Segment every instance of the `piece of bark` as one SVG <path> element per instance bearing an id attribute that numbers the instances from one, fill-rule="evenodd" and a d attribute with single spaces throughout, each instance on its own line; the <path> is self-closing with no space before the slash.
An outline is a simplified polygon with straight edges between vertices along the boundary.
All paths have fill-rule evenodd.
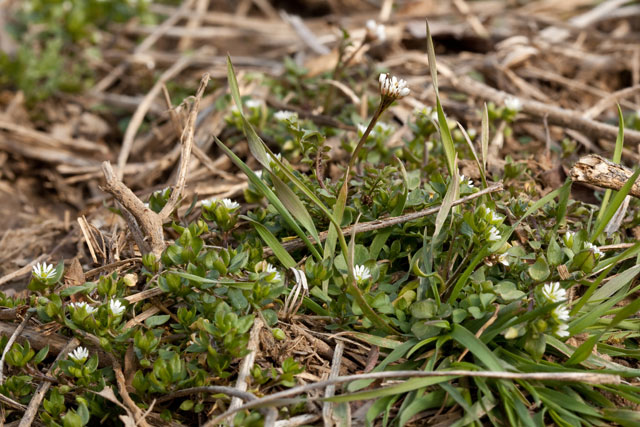
<path id="1" fill-rule="evenodd" d="M 570 172 L 570 177 L 574 182 L 587 183 L 598 187 L 616 190 L 620 190 L 633 174 L 633 171 L 621 165 L 617 164 L 598 155 L 592 154 L 581 158 L 572 168 Z M 640 183 L 636 181 L 628 194 L 640 198 Z"/>

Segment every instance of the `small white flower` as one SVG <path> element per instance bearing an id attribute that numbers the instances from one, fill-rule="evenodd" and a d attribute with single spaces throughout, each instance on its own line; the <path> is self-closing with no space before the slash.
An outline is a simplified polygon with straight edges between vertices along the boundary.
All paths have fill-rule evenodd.
<path id="1" fill-rule="evenodd" d="M 263 173 L 263 170 L 257 170 L 253 172 L 255 173 L 254 174 L 259 178 L 261 178 Z"/>
<path id="2" fill-rule="evenodd" d="M 499 231 L 495 226 L 491 226 L 489 230 L 488 240 L 493 243 L 498 241 L 502 238 Z"/>
<path id="3" fill-rule="evenodd" d="M 171 189 L 168 187 L 161 190 L 158 190 L 153 193 L 154 196 L 159 197 L 165 198 L 169 196 L 170 194 Z"/>
<path id="4" fill-rule="evenodd" d="M 264 267 L 264 272 L 275 273 L 275 275 L 271 280 L 267 280 L 271 283 L 275 283 L 281 281 L 281 275 L 273 265 L 269 263 L 268 262 L 265 268 Z"/>
<path id="5" fill-rule="evenodd" d="M 228 198 L 225 198 L 221 201 L 227 210 L 232 211 L 233 211 L 239 208 L 240 206 L 240 204 Z"/>
<path id="6" fill-rule="evenodd" d="M 568 325 L 564 323 L 561 323 L 554 328 L 553 332 L 559 337 L 568 337 L 569 335 L 568 329 Z"/>
<path id="7" fill-rule="evenodd" d="M 75 310 L 78 310 L 84 308 L 87 314 L 91 314 L 95 312 L 97 309 L 91 306 L 87 303 L 83 301 L 79 302 L 74 302 L 69 304 L 69 306 Z"/>
<path id="8" fill-rule="evenodd" d="M 382 96 L 387 96 L 394 99 L 398 99 L 408 96 L 411 90 L 407 87 L 407 83 L 404 79 L 399 79 L 395 76 L 391 76 L 388 74 L 382 73 L 379 77 L 379 85 Z"/>
<path id="9" fill-rule="evenodd" d="M 394 127 L 391 125 L 384 122 L 377 122 L 374 127 L 377 131 L 383 134 L 387 134 L 393 131 Z"/>
<path id="10" fill-rule="evenodd" d="M 366 22 L 367 38 L 371 40 L 376 40 L 382 42 L 386 40 L 386 30 L 384 24 L 377 24 L 375 20 L 371 19 Z"/>
<path id="11" fill-rule="evenodd" d="M 360 284 L 371 277 L 371 274 L 370 269 L 363 265 L 356 265 L 353 269 L 353 273 L 357 283 Z"/>
<path id="12" fill-rule="evenodd" d="M 254 99 L 250 99 L 245 102 L 245 104 L 246 106 L 251 109 L 257 109 L 261 107 L 263 105 L 261 100 Z"/>
<path id="13" fill-rule="evenodd" d="M 490 217 L 489 222 L 494 223 L 498 223 L 502 221 L 503 219 L 503 217 L 492 210 L 490 210 Z"/>
<path id="14" fill-rule="evenodd" d="M 86 361 L 88 359 L 89 355 L 89 351 L 85 348 L 81 346 L 78 346 L 74 351 L 69 354 L 69 357 L 78 363 L 82 363 Z"/>
<path id="15" fill-rule="evenodd" d="M 561 287 L 559 282 L 551 282 L 543 286 L 542 293 L 547 300 L 552 303 L 567 299 L 566 298 L 566 291 Z"/>
<path id="16" fill-rule="evenodd" d="M 279 121 L 291 121 L 296 120 L 298 116 L 297 113 L 291 111 L 281 110 L 274 114 L 274 118 Z"/>
<path id="17" fill-rule="evenodd" d="M 470 138 L 470 139 L 474 139 L 477 135 L 477 130 L 474 128 L 470 128 L 467 133 Z"/>
<path id="18" fill-rule="evenodd" d="M 512 111 L 520 111 L 522 108 L 522 102 L 519 98 L 511 96 L 509 96 L 504 101 L 506 108 Z"/>
<path id="19" fill-rule="evenodd" d="M 596 246 L 589 242 L 585 242 L 584 245 L 585 248 L 593 252 L 595 256 L 596 256 L 599 258 L 603 256 L 604 255 L 602 251 Z"/>
<path id="20" fill-rule="evenodd" d="M 125 312 L 125 307 L 120 301 L 116 299 L 113 299 L 109 301 L 109 310 L 113 316 L 118 316 Z"/>
<path id="21" fill-rule="evenodd" d="M 56 274 L 56 271 L 53 265 L 54 264 L 38 263 L 33 266 L 32 273 L 35 278 L 42 280 L 46 280 L 54 278 Z"/>
<path id="22" fill-rule="evenodd" d="M 565 244 L 567 247 L 572 246 L 573 246 L 573 241 L 575 234 L 574 232 L 568 231 L 564 234 L 563 239 L 563 240 Z"/>
<path id="23" fill-rule="evenodd" d="M 467 179 L 464 175 L 460 175 L 460 183 L 462 184 L 466 183 L 468 187 L 473 188 L 474 186 L 474 184 L 472 180 L 471 179 Z"/>
<path id="24" fill-rule="evenodd" d="M 505 266 L 509 266 L 510 264 L 506 253 L 502 254 L 501 253 L 498 257 L 498 262 L 504 265 Z"/>
<path id="25" fill-rule="evenodd" d="M 568 321 L 570 317 L 569 316 L 569 311 L 566 306 L 566 305 L 562 304 L 554 308 L 552 313 L 555 318 L 559 321 Z"/>
<path id="26" fill-rule="evenodd" d="M 228 211 L 233 211 L 239 208 L 240 206 L 238 203 L 227 198 L 220 200 L 216 198 L 212 198 L 210 199 L 206 199 L 201 202 L 203 207 L 210 209 L 215 207 L 220 202 Z"/>

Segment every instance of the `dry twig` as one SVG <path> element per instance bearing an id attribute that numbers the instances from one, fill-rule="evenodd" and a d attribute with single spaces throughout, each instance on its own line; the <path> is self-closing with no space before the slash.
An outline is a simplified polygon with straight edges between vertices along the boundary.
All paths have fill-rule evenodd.
<path id="1" fill-rule="evenodd" d="M 585 183 L 608 189 L 620 190 L 625 183 L 630 179 L 633 174 L 631 170 L 621 165 L 612 162 L 598 155 L 592 154 L 581 158 L 572 168 L 570 172 L 571 179 L 575 182 Z M 640 198 L 640 182 L 635 182 L 631 189 L 630 195 Z"/>
<path id="2" fill-rule="evenodd" d="M 543 372 L 527 373 L 483 371 L 450 370 L 452 371 L 389 371 L 343 376 L 319 382 L 296 387 L 266 396 L 212 418 L 203 427 L 212 427 L 235 413 L 240 411 L 268 405 L 276 405 L 284 399 L 288 403 L 287 399 L 316 389 L 321 389 L 333 384 L 339 384 L 366 379 L 414 378 L 431 377 L 444 377 L 451 379 L 458 377 L 466 377 L 535 381 L 547 381 L 580 382 L 590 384 L 619 384 L 621 380 L 620 376 L 608 374 L 573 372 Z"/>

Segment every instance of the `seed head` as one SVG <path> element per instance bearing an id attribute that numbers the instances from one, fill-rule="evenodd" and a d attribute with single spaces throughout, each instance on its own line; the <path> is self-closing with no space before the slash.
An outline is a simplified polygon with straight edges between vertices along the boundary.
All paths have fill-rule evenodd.
<path id="1" fill-rule="evenodd" d="M 379 83 L 380 91 L 383 97 L 388 97 L 392 99 L 400 99 L 405 97 L 410 94 L 410 90 L 407 86 L 407 82 L 403 79 L 399 79 L 395 76 L 391 76 L 387 73 L 382 73 L 379 77 Z"/>

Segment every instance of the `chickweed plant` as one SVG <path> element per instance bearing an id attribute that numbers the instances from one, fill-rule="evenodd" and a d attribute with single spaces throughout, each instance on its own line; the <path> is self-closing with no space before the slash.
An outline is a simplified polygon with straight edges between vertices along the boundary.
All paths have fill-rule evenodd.
<path id="1" fill-rule="evenodd" d="M 360 131 L 346 131 L 316 124 L 298 114 L 241 99 L 233 67 L 228 60 L 228 79 L 234 108 L 226 122 L 245 133 L 255 171 L 230 148 L 231 143 L 216 139 L 217 145 L 250 180 L 244 201 L 209 199 L 193 205 L 190 213 L 167 224 L 175 238 L 159 259 L 146 253 L 140 269 L 104 275 L 95 281 L 61 288 L 62 265 L 37 264 L 32 272 L 30 306 L 39 320 L 82 342 L 57 364 L 56 379 L 44 400 L 39 419 L 48 425 L 81 426 L 118 418 L 125 410 L 97 393 L 107 387 L 117 390 L 114 367 L 100 356 L 101 351 L 128 362 L 130 398 L 144 411 L 151 409 L 164 420 L 192 425 L 223 413 L 232 397 L 203 391 L 205 386 L 233 385 L 256 319 L 260 318 L 275 341 L 290 339 L 284 320 L 295 314 L 323 320 L 326 331 L 348 331 L 353 337 L 381 350 L 374 372 L 405 370 L 439 372 L 441 376 L 411 378 L 391 385 L 375 385 L 367 379 L 349 382 L 332 401 L 336 403 L 374 399 L 366 414 L 367 424 L 403 425 L 423 411 L 450 412 L 451 425 L 639 425 L 640 392 L 637 387 L 640 323 L 634 315 L 640 307 L 636 294 L 640 243 L 608 251 L 601 246 L 628 241 L 626 231 L 640 222 L 635 201 L 628 209 L 632 218 L 616 230 L 604 231 L 637 177 L 595 207 L 570 198 L 570 182 L 540 197 L 528 172 L 508 178 L 504 172 L 490 175 L 486 167 L 489 130 L 500 120 L 512 122 L 520 107 L 517 100 L 481 111 L 481 128 L 466 131 L 447 119 L 440 102 L 433 45 L 429 35 L 428 52 L 437 105 L 413 112 L 403 144 L 386 145 L 393 129 L 387 109 L 412 92 L 407 82 L 382 70 L 368 70 L 370 77 L 353 90 L 372 93 L 372 117 L 363 121 L 348 103 L 335 117 Z M 0 393 L 26 405 L 36 390 L 34 371 L 53 359 L 46 348 L 37 353 L 27 344 L 16 344 L 8 351 L 6 375 Z M 259 356 L 248 377 L 248 391 L 258 396 L 293 387 L 305 366 L 293 355 L 278 362 Z M 344 164 L 333 164 L 340 176 L 331 178 L 321 173 L 331 160 L 324 144 L 327 135 L 337 136 L 348 153 Z M 292 73 L 270 83 L 275 97 L 293 90 L 295 99 L 306 98 L 309 88 Z M 505 379 L 460 375 L 458 371 L 527 374 L 536 372 L 559 375 L 559 380 Z M 566 381 L 559 374 L 618 374 L 623 380 L 617 383 Z M 371 221 L 385 221 L 437 206 L 439 212 L 372 230 Z M 231 416 L 235 425 L 260 425 L 265 413 L 253 408 Z M 280 400 L 280 419 L 307 412 L 303 405 Z M 475 178 L 460 176 L 457 163 L 460 158 L 471 159 L 478 168 Z M 153 193 L 148 206 L 156 212 L 168 201 L 170 190 Z M 133 295 L 157 287 L 163 294 L 159 300 L 140 300 Z M 474 196 L 504 179 L 505 191 Z M 24 303 L 2 295 L 0 303 L 8 308 Z M 7 421 L 21 416 L 18 410 L 4 409 Z M 621 151 L 624 129 L 621 121 L 617 146 Z M 293 249 L 285 244 L 293 238 L 302 243 Z M 349 78 L 348 66 L 337 74 Z M 269 135 L 269 146 L 260 135 Z"/>

